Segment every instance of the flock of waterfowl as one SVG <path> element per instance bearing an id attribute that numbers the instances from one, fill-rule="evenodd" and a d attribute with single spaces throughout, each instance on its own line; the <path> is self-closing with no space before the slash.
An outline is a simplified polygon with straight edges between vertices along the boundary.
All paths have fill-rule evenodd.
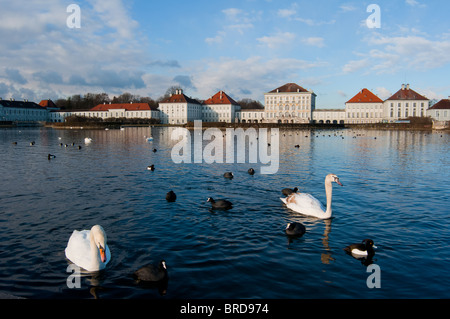
<path id="1" fill-rule="evenodd" d="M 65 255 L 69 261 L 90 272 L 100 271 L 105 268 L 111 258 L 111 253 L 107 244 L 107 238 L 106 233 L 100 225 L 95 225 L 89 230 L 74 230 L 68 241 L 65 251 Z M 327 203 L 325 208 L 321 202 L 311 195 L 306 193 L 299 193 L 297 187 L 292 189 L 286 188 L 281 190 L 282 194 L 287 197 L 279 198 L 288 208 L 303 215 L 315 217 L 321 219 L 327 219 L 331 217 L 332 181 L 341 186 L 343 185 L 335 174 L 328 174 L 325 179 L 325 187 Z M 162 260 L 156 265 L 150 264 L 142 267 L 133 273 L 134 278 L 139 282 L 158 282 L 167 281 L 168 277 L 166 261 Z M 356 258 L 365 258 L 373 256 L 376 247 L 371 239 L 364 239 L 361 243 L 348 245 L 344 251 Z M 306 232 L 306 227 L 302 224 L 298 222 L 289 222 L 285 229 L 285 234 L 290 237 L 302 237 Z M 206 200 L 210 203 L 213 210 L 228 210 L 233 208 L 233 204 L 229 201 L 225 199 L 214 199 L 211 197 Z M 170 202 L 176 201 L 176 194 L 171 190 L 166 195 L 166 200 Z M 227 179 L 233 179 L 234 176 L 232 172 L 224 172 L 223 177 Z M 94 141 L 87 136 L 84 140 L 85 144 L 89 144 Z M 252 168 L 248 168 L 248 175 L 254 175 L 256 171 Z M 152 171 L 156 170 L 154 164 L 147 166 L 148 170 Z M 48 154 L 48 159 L 57 158 L 52 154 Z M 69 147 L 69 145 L 60 143 L 60 146 Z M 31 141 L 30 146 L 36 145 L 34 141 Z M 156 147 L 151 150 L 157 152 Z M 300 148 L 298 144 L 293 147 Z M 76 146 L 73 142 L 71 146 Z M 78 149 L 82 149 L 79 144 Z M 334 136 L 340 136 L 335 133 Z"/>

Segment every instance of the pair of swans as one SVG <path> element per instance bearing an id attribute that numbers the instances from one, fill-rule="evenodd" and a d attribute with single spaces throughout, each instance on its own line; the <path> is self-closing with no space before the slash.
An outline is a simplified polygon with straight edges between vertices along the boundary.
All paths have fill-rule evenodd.
<path id="1" fill-rule="evenodd" d="M 334 174 L 328 174 L 325 179 L 325 187 L 326 197 L 327 203 L 325 208 L 320 201 L 313 196 L 307 193 L 300 193 L 294 192 L 285 198 L 280 198 L 286 206 L 290 209 L 301 214 L 316 217 L 322 219 L 327 219 L 331 217 L 332 213 L 331 205 L 332 201 L 332 182 L 336 182 L 338 185 L 343 186 L 338 177 Z"/>
<path id="2" fill-rule="evenodd" d="M 111 253 L 107 244 L 107 237 L 103 228 L 99 225 L 95 225 L 89 230 L 84 230 L 80 231 L 74 230 L 68 242 L 65 252 L 66 257 L 72 262 L 88 271 L 98 271 L 104 269 L 111 257 Z M 336 182 L 338 185 L 343 186 L 336 175 L 332 174 L 328 174 L 325 179 L 325 187 L 327 203 L 326 208 L 322 205 L 322 203 L 313 196 L 306 193 L 298 193 L 294 192 L 285 198 L 280 198 L 286 205 L 286 206 L 294 211 L 305 215 L 312 216 L 322 219 L 330 218 L 332 213 L 331 205 L 332 199 L 332 182 Z"/>

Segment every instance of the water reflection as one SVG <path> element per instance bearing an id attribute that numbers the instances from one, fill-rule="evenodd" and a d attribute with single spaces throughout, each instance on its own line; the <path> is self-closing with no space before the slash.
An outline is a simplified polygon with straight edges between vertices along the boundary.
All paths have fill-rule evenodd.
<path id="1" fill-rule="evenodd" d="M 172 127 L 128 127 L 123 130 L 55 130 L 47 129 L 5 130 L 0 132 L 3 164 L 0 169 L 5 187 L 0 192 L 0 223 L 4 248 L 0 253 L 0 291 L 15 289 L 15 294 L 33 298 L 102 298 L 126 298 L 159 297 L 162 292 L 166 298 L 241 298 L 257 296 L 263 298 L 362 298 L 447 297 L 449 291 L 441 279 L 446 277 L 444 251 L 450 235 L 444 221 L 448 216 L 448 197 L 449 134 L 397 131 L 338 131 L 280 130 L 280 165 L 277 174 L 259 174 L 259 164 L 237 163 L 209 164 L 205 163 L 175 164 L 169 154 L 176 142 L 171 139 Z M 82 289 L 68 289 L 64 246 L 73 228 L 82 228 L 102 221 L 109 230 L 114 257 L 105 272 L 82 277 Z M 283 188 L 297 186 L 300 192 L 315 194 L 322 203 L 326 202 L 323 178 L 329 173 L 338 174 L 345 186 L 333 194 L 333 220 L 318 220 L 293 213 L 285 208 L 279 199 Z M 128 270 L 138 268 L 147 258 L 165 257 L 174 265 L 169 288 L 142 287 L 134 282 Z M 366 281 L 349 280 L 348 274 L 361 263 L 363 267 L 375 262 L 382 267 L 385 282 L 395 282 L 393 289 L 360 291 Z M 351 239 L 371 237 L 382 246 L 373 259 L 354 260 L 342 250 Z M 291 240 L 281 233 L 290 220 L 305 224 L 306 232 L 302 237 Z M 209 212 L 208 197 L 226 198 L 233 202 L 233 210 Z M 303 274 L 303 284 L 285 278 L 284 274 Z M 172 188 L 177 195 L 177 202 L 168 203 L 164 196 Z M 76 147 L 88 136 L 94 140 L 79 151 Z M 222 177 L 225 171 L 232 171 L 235 176 L 231 181 Z M 155 164 L 155 171 L 146 170 L 149 164 Z M 257 172 L 253 175 L 248 175 L 250 165 Z M 334 283 L 323 290 L 322 282 Z M 55 154 L 56 158 L 48 161 L 47 154 Z M 69 144 L 68 148 L 60 147 L 59 143 Z M 420 293 L 410 287 L 422 287 Z M 145 140 L 152 134 L 153 141 Z"/>
<path id="2" fill-rule="evenodd" d="M 321 262 L 324 264 L 330 264 L 332 261 L 336 260 L 332 257 L 332 252 L 329 243 L 329 235 L 331 231 L 331 227 L 332 219 L 327 219 L 323 221 L 325 225 L 324 233 L 323 234 L 322 239 L 322 243 L 325 251 L 321 255 Z"/>

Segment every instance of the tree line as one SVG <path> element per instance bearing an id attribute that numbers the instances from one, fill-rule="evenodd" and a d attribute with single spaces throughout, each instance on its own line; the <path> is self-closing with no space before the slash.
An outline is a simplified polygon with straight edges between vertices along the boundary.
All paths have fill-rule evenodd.
<path id="1" fill-rule="evenodd" d="M 61 98 L 55 101 L 56 106 L 63 110 L 87 110 L 92 108 L 99 104 L 120 103 L 148 103 L 151 108 L 157 108 L 159 102 L 167 98 L 172 94 L 174 94 L 176 90 L 181 88 L 177 86 L 172 86 L 166 90 L 164 95 L 155 100 L 150 97 L 144 97 L 126 92 L 118 96 L 112 97 L 111 99 L 107 93 L 88 93 L 84 95 L 78 94 L 73 95 L 66 98 Z M 264 107 L 260 102 L 252 99 L 244 98 L 236 102 L 241 106 L 242 109 L 259 109 Z M 203 102 L 202 100 L 198 99 L 198 101 Z"/>

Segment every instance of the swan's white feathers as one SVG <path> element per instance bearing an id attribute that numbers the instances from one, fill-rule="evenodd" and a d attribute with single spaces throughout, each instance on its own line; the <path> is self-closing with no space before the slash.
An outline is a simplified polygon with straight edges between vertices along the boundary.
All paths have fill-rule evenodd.
<path id="1" fill-rule="evenodd" d="M 302 214 L 315 217 L 322 219 L 326 219 L 331 217 L 332 212 L 331 208 L 332 192 L 332 182 L 335 182 L 341 186 L 343 186 L 339 179 L 336 175 L 332 174 L 328 174 L 325 178 L 325 189 L 327 205 L 326 209 L 323 204 L 313 196 L 309 194 L 305 193 L 294 193 L 288 196 L 286 199 L 280 198 L 286 205 L 289 209 Z"/>
<path id="2" fill-rule="evenodd" d="M 323 217 L 324 213 L 326 209 L 320 201 L 316 198 L 310 194 L 306 193 L 294 193 L 285 198 L 279 198 L 284 202 L 288 208 L 297 212 L 306 214 L 307 215 L 312 215 L 318 217 Z"/>
<path id="3" fill-rule="evenodd" d="M 91 249 L 90 234 L 91 230 L 81 230 L 83 231 L 74 230 L 68 241 L 67 246 L 65 250 L 65 254 L 68 259 L 75 264 L 80 267 L 86 270 L 91 271 L 96 271 L 104 269 L 106 265 L 111 259 L 111 253 L 107 243 L 105 248 L 106 262 L 104 263 L 99 260 L 93 260 L 91 253 Z M 100 258 L 98 250 L 95 258 Z"/>

